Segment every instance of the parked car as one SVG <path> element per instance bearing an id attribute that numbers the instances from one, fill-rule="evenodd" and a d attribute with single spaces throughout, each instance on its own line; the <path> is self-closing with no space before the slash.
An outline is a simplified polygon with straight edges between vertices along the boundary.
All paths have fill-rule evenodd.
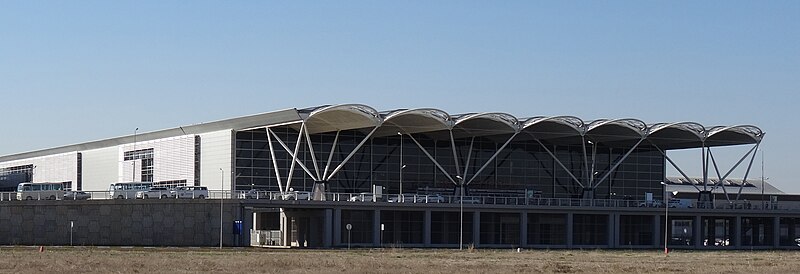
<path id="1" fill-rule="evenodd" d="M 453 203 L 462 203 L 463 201 L 463 204 L 481 204 L 482 202 L 481 198 L 479 197 L 470 196 L 468 197 L 463 197 L 463 199 L 456 198 Z"/>
<path id="2" fill-rule="evenodd" d="M 366 192 L 364 193 L 362 193 L 354 195 L 355 196 L 350 197 L 349 201 L 356 202 L 369 202 L 374 201 L 375 194 Z"/>
<path id="3" fill-rule="evenodd" d="M 160 199 L 173 198 L 175 194 L 165 187 L 153 187 L 152 189 L 146 190 L 136 192 L 135 197 L 138 199 Z"/>
<path id="4" fill-rule="evenodd" d="M 81 191 L 68 191 L 64 193 L 64 200 L 86 200 L 92 197 L 91 196 L 91 195 L 85 192 Z"/>
<path id="5" fill-rule="evenodd" d="M 173 192 L 175 198 L 204 199 L 208 196 L 208 192 L 207 187 L 201 186 L 184 186 L 176 188 Z"/>
<path id="6" fill-rule="evenodd" d="M 283 200 L 309 200 L 311 196 L 311 193 L 306 191 L 291 191 L 285 193 L 281 196 Z"/>
<path id="7" fill-rule="evenodd" d="M 269 198 L 269 192 L 265 191 L 261 191 L 254 189 L 252 189 L 247 191 L 241 192 L 238 194 L 238 198 L 241 199 L 265 199 Z"/>
<path id="8" fill-rule="evenodd" d="M 394 195 L 386 195 L 390 197 L 388 197 L 387 202 L 392 203 L 412 203 L 416 202 L 416 195 L 414 194 L 396 194 Z M 352 196 L 351 199 L 353 198 Z"/>
<path id="9" fill-rule="evenodd" d="M 446 202 L 446 198 L 439 194 L 433 194 L 429 195 L 418 195 L 416 199 L 417 204 L 418 203 L 442 203 Z"/>
<path id="10" fill-rule="evenodd" d="M 663 207 L 663 202 L 659 200 L 653 200 L 651 201 L 645 201 L 638 204 L 639 207 Z M 671 205 L 670 207 L 675 207 Z"/>

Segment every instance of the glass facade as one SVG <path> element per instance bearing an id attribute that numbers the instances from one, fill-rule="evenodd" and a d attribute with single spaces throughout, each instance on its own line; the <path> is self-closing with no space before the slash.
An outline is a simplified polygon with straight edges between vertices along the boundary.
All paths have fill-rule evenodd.
<path id="1" fill-rule="evenodd" d="M 368 140 L 328 182 L 328 192 L 352 193 L 371 192 L 373 186 L 384 186 L 384 193 L 453 193 L 454 185 L 420 148 L 421 145 L 442 167 L 452 177 L 466 169 L 466 180 L 473 180 L 468 186 L 468 195 L 483 193 L 506 195 L 523 195 L 527 192 L 534 191 L 544 197 L 567 198 L 581 198 L 584 191 L 538 142 L 531 140 L 513 141 L 490 162 L 491 157 L 503 144 L 509 136 L 468 137 L 455 139 L 458 164 L 449 140 L 431 139 L 428 134 L 412 134 L 419 145 L 407 135 L 379 136 Z M 290 125 L 271 128 L 276 136 L 270 136 L 272 152 L 265 128 L 236 132 L 235 146 L 236 190 L 258 189 L 278 191 L 275 166 L 284 185 L 291 169 L 291 158 L 287 150 L 298 148 L 298 158 L 312 174 L 327 169 L 329 175 L 365 137 L 367 133 L 357 130 L 335 132 L 312 134 L 310 137 L 316 161 L 315 165 L 305 135 L 300 146 L 296 146 L 298 131 Z M 586 145 L 590 154 L 585 158 L 582 145 L 567 146 L 544 143 L 577 179 L 586 184 L 594 178 L 594 184 L 598 185 L 594 192 L 594 199 L 644 199 L 646 193 L 653 193 L 655 198 L 663 197 L 660 183 L 664 177 L 664 157 L 655 148 L 639 146 L 613 171 L 608 174 L 611 167 L 626 154 L 629 148 Z M 299 165 L 295 165 L 291 187 L 295 190 L 311 191 L 315 180 Z M 586 164 L 586 158 L 595 160 Z M 607 179 L 599 182 L 607 174 Z M 400 185 L 402 172 L 402 191 Z"/>
<path id="2" fill-rule="evenodd" d="M 144 149 L 132 151 L 128 151 L 124 152 L 124 160 L 127 161 L 137 160 L 141 160 L 141 174 L 140 174 L 142 182 L 153 182 L 153 167 L 154 163 L 153 159 L 154 153 L 154 149 L 150 148 L 148 149 Z"/>

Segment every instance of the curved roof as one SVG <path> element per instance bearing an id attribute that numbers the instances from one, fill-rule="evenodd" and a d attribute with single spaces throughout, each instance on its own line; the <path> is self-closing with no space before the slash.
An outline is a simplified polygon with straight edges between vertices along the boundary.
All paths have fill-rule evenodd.
<path id="1" fill-rule="evenodd" d="M 555 116 L 553 117 L 535 117 L 525 120 L 522 124 L 521 128 L 522 132 L 541 140 L 548 139 L 564 138 L 567 137 L 582 136 L 585 132 L 585 124 L 580 118 L 572 116 Z"/>
<path id="2" fill-rule="evenodd" d="M 418 109 L 411 109 L 395 111 L 385 116 L 383 123 L 385 127 L 396 127 L 398 131 L 409 134 L 413 133 L 428 132 L 432 132 L 451 129 L 453 125 L 453 122 L 449 114 L 442 110 L 430 108 L 422 108 Z"/>
<path id="3" fill-rule="evenodd" d="M 677 122 L 675 123 L 659 123 L 649 126 L 647 131 L 648 141 L 660 147 L 683 148 L 697 147 L 701 146 L 705 137 L 705 128 L 698 123 L 692 122 Z"/>
<path id="4" fill-rule="evenodd" d="M 648 125 L 637 119 L 602 119 L 587 123 L 575 116 L 533 117 L 520 122 L 518 118 L 506 113 L 472 113 L 455 116 L 434 108 L 404 109 L 381 113 L 369 106 L 361 104 L 340 104 L 279 111 L 227 119 L 210 123 L 198 124 L 141 134 L 136 137 L 140 140 L 148 140 L 223 130 L 244 130 L 286 124 L 292 127 L 299 127 L 299 121 L 305 121 L 310 134 L 377 127 L 374 136 L 402 133 L 450 136 L 446 131 L 453 130 L 454 137 L 506 135 L 522 132 L 525 136 L 553 142 L 572 143 L 587 137 L 593 141 L 627 144 L 643 137 L 663 149 L 694 148 L 704 146 L 718 146 L 752 144 L 760 142 L 766 133 L 752 125 L 717 126 L 709 128 L 694 122 L 659 123 Z M 102 148 L 132 142 L 133 134 L 109 139 L 15 154 L 0 156 L 0 161 L 6 161 L 74 151 Z"/>
<path id="5" fill-rule="evenodd" d="M 517 118 L 512 115 L 504 113 L 493 112 L 491 113 L 479 113 L 464 115 L 457 118 L 453 124 L 454 134 L 457 137 L 466 135 L 471 136 L 485 136 L 492 135 L 511 134 L 519 132 L 520 128 L 520 124 Z"/>
<path id="6" fill-rule="evenodd" d="M 763 138 L 764 133 L 760 128 L 750 125 L 738 125 L 734 126 L 719 126 L 713 127 L 707 130 L 705 138 L 705 142 L 707 146 L 714 146 L 735 145 L 757 143 Z"/>
<path id="7" fill-rule="evenodd" d="M 355 129 L 372 127 L 376 127 L 381 125 L 383 121 L 378 111 L 368 106 L 360 104 L 342 104 L 317 108 L 312 110 L 305 119 L 306 124 L 309 134 Z"/>
<path id="8" fill-rule="evenodd" d="M 401 109 L 380 113 L 369 106 L 357 104 L 345 104 L 302 109 L 298 111 L 300 115 L 306 114 L 306 119 L 309 134 L 342 130 L 378 127 L 373 136 L 383 136 L 394 135 L 400 132 L 407 134 L 425 134 L 435 139 L 449 138 L 447 131 L 451 130 L 455 138 L 478 136 L 498 136 L 522 133 L 518 138 L 525 139 L 534 138 L 548 142 L 562 144 L 579 144 L 584 141 L 603 143 L 612 146 L 625 146 L 632 145 L 644 138 L 649 142 L 663 149 L 676 149 L 706 146 L 721 146 L 759 143 L 765 133 L 754 125 L 719 126 L 707 128 L 697 122 L 682 122 L 647 124 L 641 120 L 632 118 L 616 119 L 600 119 L 587 122 L 575 116 L 539 116 L 526 119 L 522 121 L 513 115 L 499 112 L 471 113 L 452 115 L 442 110 L 433 108 Z"/>
<path id="9" fill-rule="evenodd" d="M 604 143 L 628 140 L 637 140 L 646 136 L 647 125 L 642 121 L 637 119 L 628 118 L 624 119 L 602 119 L 593 121 L 586 126 L 586 131 L 585 135 L 592 141 Z"/>

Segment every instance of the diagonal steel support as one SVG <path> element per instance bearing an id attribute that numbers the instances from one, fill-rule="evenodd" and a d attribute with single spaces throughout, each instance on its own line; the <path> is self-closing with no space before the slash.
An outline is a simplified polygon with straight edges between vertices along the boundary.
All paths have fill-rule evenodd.
<path id="1" fill-rule="evenodd" d="M 469 165 L 471 162 L 471 156 L 472 154 L 475 137 L 472 137 L 471 139 L 469 148 L 467 156 L 465 163 L 465 166 L 462 177 L 463 176 L 461 180 L 459 180 L 459 183 L 463 185 L 465 179 L 467 174 L 469 170 Z"/>
<path id="2" fill-rule="evenodd" d="M 293 168 L 295 161 L 312 179 L 317 180 L 313 173 L 295 156 L 297 152 L 293 152 L 274 132 L 270 131 L 279 143 L 289 155 L 292 159 L 292 168 L 289 168 L 293 174 Z M 299 144 L 302 139 L 302 124 L 301 126 L 301 130 L 298 137 L 298 142 L 296 146 L 295 151 L 299 151 Z M 285 190 L 288 190 L 290 179 L 292 177 L 287 177 L 287 182 Z M 292 176 L 290 172 L 290 176 Z"/>
<path id="3" fill-rule="evenodd" d="M 475 172 L 469 181 L 467 181 L 465 185 L 469 185 L 495 158 L 499 155 L 499 153 L 503 151 L 512 140 L 516 137 L 519 132 L 515 132 L 494 154 L 489 158 L 479 170 Z"/>
<path id="4" fill-rule="evenodd" d="M 724 184 L 724 179 L 721 175 L 719 169 L 719 168 L 716 162 L 711 149 L 709 147 L 709 155 L 711 160 L 712 166 L 713 164 L 718 179 L 718 183 L 714 185 L 711 190 L 713 192 L 720 185 L 725 195 L 727 201 L 730 202 L 730 198 L 727 192 L 726 188 Z"/>
<path id="5" fill-rule="evenodd" d="M 339 134 L 340 136 L 340 131 L 337 131 L 333 144 L 332 144 L 330 152 L 328 158 L 323 174 L 324 175 L 320 178 L 327 178 L 328 171 L 331 164 L 333 155 L 338 144 Z"/>
<path id="6" fill-rule="evenodd" d="M 373 128 L 357 146 L 347 155 L 343 161 L 339 163 L 339 164 L 331 173 L 326 179 L 325 177 L 325 181 L 327 181 L 338 173 L 339 170 L 344 167 L 344 166 L 360 149 L 371 137 L 375 131 L 379 128 L 379 125 Z"/>
<path id="7" fill-rule="evenodd" d="M 567 167 L 554 155 L 552 151 L 547 148 L 539 139 L 534 137 L 531 135 L 540 145 L 552 158 L 564 171 L 568 173 L 573 180 L 573 181 L 579 185 L 583 188 L 585 188 L 585 187 Z M 555 178 L 555 173 L 554 176 Z"/>
<path id="8" fill-rule="evenodd" d="M 280 193 L 283 194 L 284 192 L 280 174 L 276 158 L 275 159 L 275 154 L 272 142 L 271 133 L 271 131 L 269 127 L 266 128 L 267 132 L 267 138 L 269 146 L 270 151 L 271 159 L 270 159 L 273 164 L 273 166 L 277 181 Z"/>
<path id="9" fill-rule="evenodd" d="M 291 183 L 293 178 L 293 174 L 295 166 L 298 161 L 296 155 L 297 157 L 298 151 L 299 153 L 300 144 L 305 126 L 305 123 L 301 123 L 301 128 L 298 133 L 298 137 L 296 143 L 295 149 L 293 154 L 291 155 L 292 159 L 292 163 L 290 166 L 290 168 L 286 186 L 287 190 L 291 189 Z M 310 176 L 310 171 L 309 173 L 307 169 L 306 171 Z M 276 138 L 279 136 L 275 136 Z"/>
<path id="10" fill-rule="evenodd" d="M 671 158 L 667 156 L 665 152 L 656 145 L 654 143 L 650 142 L 652 146 L 658 150 L 667 160 L 687 181 L 692 183 L 692 185 L 698 192 L 701 191 L 693 182 L 695 182 L 689 178 Z"/>
<path id="11" fill-rule="evenodd" d="M 317 161 L 315 154 L 316 154 L 311 141 L 310 134 L 308 133 L 308 129 L 309 128 L 305 127 L 305 131 L 306 140 L 311 156 L 316 174 L 316 178 L 321 178 L 319 169 Z"/>
<path id="12" fill-rule="evenodd" d="M 429 152 L 410 134 L 407 134 L 410 138 L 420 149 L 435 165 L 453 184 L 458 185 L 458 184 L 440 164 L 435 158 L 431 156 Z"/>
<path id="13" fill-rule="evenodd" d="M 725 180 L 741 163 L 758 147 L 756 146 L 755 146 L 749 150 L 726 174 L 722 177 L 721 177 L 719 182 L 717 184 L 721 184 L 723 180 Z M 716 184 L 712 190 L 712 191 L 717 187 Z M 753 159 L 755 156 L 755 154 L 753 154 Z"/>
<path id="14" fill-rule="evenodd" d="M 583 156 L 583 163 L 584 169 L 583 167 L 584 173 L 584 177 L 582 177 L 586 180 L 589 180 L 590 175 L 589 177 L 588 157 L 586 147 L 586 140 L 585 135 L 582 135 L 581 138 L 582 144 L 581 144 Z M 591 186 L 593 185 L 591 181 L 589 181 L 588 185 Z"/>
<path id="15" fill-rule="evenodd" d="M 463 174 L 461 174 L 456 145 L 452 131 L 453 130 L 449 130 L 449 135 L 451 143 L 452 153 L 453 151 L 453 157 L 457 174 L 455 174 L 461 176 Z M 474 138 L 473 136 L 473 140 L 474 142 Z"/>
<path id="16" fill-rule="evenodd" d="M 593 185 L 591 185 L 591 189 L 595 189 L 598 186 L 609 177 L 612 172 L 625 160 L 626 160 L 629 155 L 646 139 L 643 135 L 638 142 L 619 160 L 618 160 L 616 164 L 610 168 L 600 180 L 598 180 L 597 184 Z"/>
<path id="17" fill-rule="evenodd" d="M 747 182 L 747 178 L 752 167 L 755 158 L 757 153 L 753 153 L 753 155 L 750 160 L 748 167 L 742 182 L 739 189 L 735 200 L 738 201 L 740 197 L 742 190 L 744 186 Z M 755 151 L 757 151 L 761 141 L 760 139 L 756 144 L 755 147 Z M 763 183 L 762 185 L 762 194 L 763 192 Z"/>

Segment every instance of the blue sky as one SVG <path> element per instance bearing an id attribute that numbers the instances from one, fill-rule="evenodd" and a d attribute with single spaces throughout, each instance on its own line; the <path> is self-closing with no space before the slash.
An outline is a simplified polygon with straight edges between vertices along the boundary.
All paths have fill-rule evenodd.
<path id="1" fill-rule="evenodd" d="M 286 108 L 343 103 L 364 103 L 380 110 L 432 106 L 452 113 L 498 111 L 525 117 L 543 115 L 573 115 L 586 119 L 635 117 L 647 122 L 694 121 L 707 125 L 754 124 L 768 132 L 763 144 L 766 172 L 771 182 L 789 192 L 800 192 L 795 175 L 800 94 L 800 1 L 286 1 L 0 1 L 0 111 L 5 125 L 0 130 L 0 155 L 15 153 L 130 134 L 138 127 L 142 132 Z M 699 176 L 699 152 L 675 152 L 680 164 L 693 176 Z M 733 148 L 715 153 L 729 168 L 747 148 Z M 760 177 L 760 168 L 756 168 L 750 177 Z M 744 169 L 731 176 L 743 177 Z"/>

